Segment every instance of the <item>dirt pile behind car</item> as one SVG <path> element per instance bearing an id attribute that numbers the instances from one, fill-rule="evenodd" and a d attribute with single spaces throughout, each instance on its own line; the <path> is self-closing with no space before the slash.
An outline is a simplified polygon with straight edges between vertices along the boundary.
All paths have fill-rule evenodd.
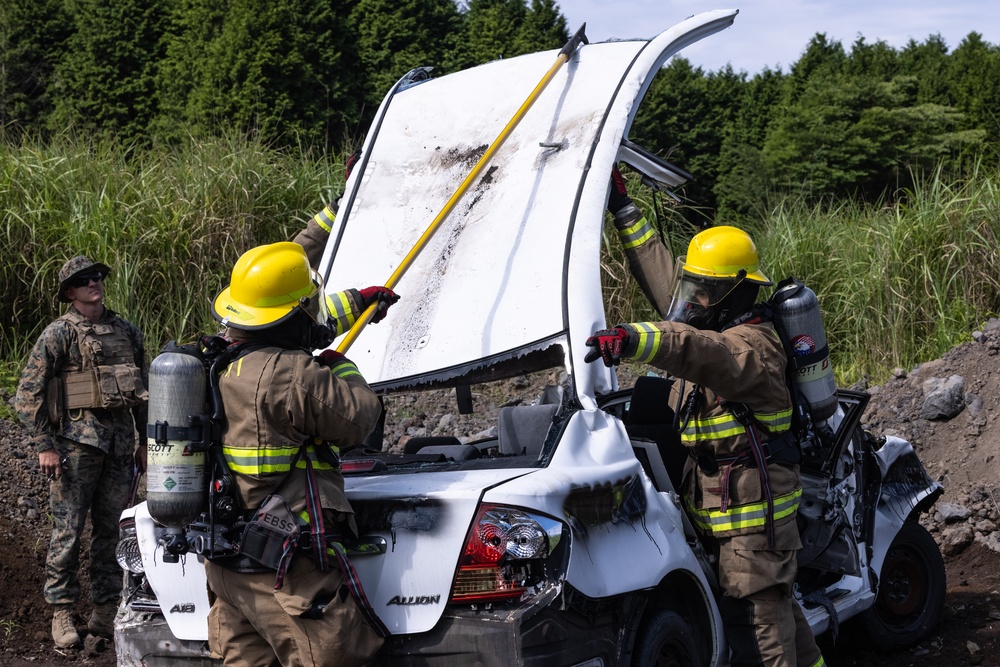
<path id="1" fill-rule="evenodd" d="M 1000 665 L 1000 505 L 1000 321 L 992 321 L 969 342 L 958 346 L 939 359 L 909 370 L 897 369 L 887 383 L 874 387 L 858 386 L 873 395 L 864 425 L 875 433 L 901 436 L 912 443 L 931 476 L 945 484 L 945 494 L 924 522 L 944 552 L 948 578 L 948 594 L 944 620 L 933 636 L 913 649 L 884 656 L 861 640 L 861 629 L 848 622 L 834 645 L 829 634 L 820 639 L 829 665 Z M 74 662 L 102 667 L 116 664 L 113 649 L 98 642 L 77 650 L 56 652 L 49 636 L 50 611 L 41 596 L 50 525 L 47 513 L 48 484 L 38 472 L 37 459 L 19 425 L 0 419 L 0 438 L 6 455 L 0 459 L 0 581 L 0 663 L 14 667 L 57 665 Z M 454 390 L 415 392 L 390 399 L 384 447 L 402 449 L 411 437 L 444 436 L 473 439 L 495 428 L 497 410 L 504 405 L 535 403 L 545 387 L 560 384 L 558 374 L 539 374 L 477 387 L 473 392 L 474 414 L 459 414 Z M 84 559 L 84 599 L 78 606 L 79 621 L 89 615 Z M 628 384 L 646 368 L 622 368 L 622 384 Z"/>

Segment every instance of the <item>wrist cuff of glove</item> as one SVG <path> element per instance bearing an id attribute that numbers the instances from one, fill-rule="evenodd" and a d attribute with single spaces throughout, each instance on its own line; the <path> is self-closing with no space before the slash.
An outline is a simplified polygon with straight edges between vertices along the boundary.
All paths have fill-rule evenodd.
<path id="1" fill-rule="evenodd" d="M 354 310 L 359 314 L 364 311 L 366 307 L 362 296 L 359 289 L 353 288 L 349 288 L 343 291 L 348 295 Z"/>
<path id="2" fill-rule="evenodd" d="M 643 214 L 635 204 L 630 202 L 620 209 L 614 216 L 614 224 L 617 230 L 621 230 L 627 228 L 639 220 Z"/>
<path id="3" fill-rule="evenodd" d="M 635 357 L 638 351 L 639 333 L 637 329 L 630 324 L 618 324 L 615 328 L 620 328 L 624 330 L 628 337 L 623 346 L 621 355 L 623 359 L 631 359 Z"/>

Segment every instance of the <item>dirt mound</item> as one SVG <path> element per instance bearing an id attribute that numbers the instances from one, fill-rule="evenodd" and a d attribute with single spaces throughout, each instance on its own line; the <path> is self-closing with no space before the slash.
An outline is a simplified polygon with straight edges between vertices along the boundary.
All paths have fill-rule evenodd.
<path id="1" fill-rule="evenodd" d="M 947 605 L 943 622 L 932 637 L 913 649 L 884 656 L 860 640 L 860 629 L 846 623 L 835 646 L 828 634 L 820 639 L 829 665 L 1000 665 L 1000 533 L 1000 483 L 997 479 L 1000 431 L 1000 322 L 992 321 L 970 342 L 956 347 L 941 358 L 908 371 L 899 368 L 888 383 L 875 387 L 858 386 L 873 394 L 864 425 L 876 434 L 896 435 L 911 442 L 932 477 L 944 483 L 945 493 L 933 514 L 923 519 L 945 554 L 948 582 Z M 41 596 L 50 524 L 47 514 L 48 484 L 38 473 L 37 459 L 18 425 L 0 420 L 0 439 L 7 455 L 0 460 L 0 582 L 6 594 L 0 597 L 0 664 L 16 667 L 59 665 L 74 662 L 103 667 L 116 664 L 113 649 L 97 643 L 76 651 L 55 652 L 49 636 L 50 611 Z M 418 392 L 390 398 L 384 446 L 401 449 L 408 438 L 424 436 L 473 437 L 493 429 L 495 412 L 503 405 L 534 402 L 546 386 L 558 384 L 558 375 L 542 374 L 479 387 L 473 394 L 474 414 L 460 415 L 453 390 Z M 630 383 L 640 368 L 624 368 L 622 384 Z M 89 605 L 82 601 L 77 611 L 80 621 L 89 615 Z"/>

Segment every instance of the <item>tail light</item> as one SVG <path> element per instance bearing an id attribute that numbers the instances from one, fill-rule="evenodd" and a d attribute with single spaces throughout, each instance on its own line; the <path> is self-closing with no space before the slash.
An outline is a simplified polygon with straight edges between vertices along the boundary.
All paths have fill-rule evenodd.
<path id="1" fill-rule="evenodd" d="M 562 535 L 562 524 L 550 518 L 513 508 L 494 505 L 483 505 L 480 510 L 468 536 L 453 587 L 450 601 L 454 603 L 499 601 L 518 598 L 531 587 L 544 579 L 547 559 L 558 544 Z"/>
<path id="2" fill-rule="evenodd" d="M 121 521 L 119 525 L 119 541 L 115 553 L 117 562 L 123 570 L 137 574 L 144 572 L 134 518 L 128 518 Z"/>

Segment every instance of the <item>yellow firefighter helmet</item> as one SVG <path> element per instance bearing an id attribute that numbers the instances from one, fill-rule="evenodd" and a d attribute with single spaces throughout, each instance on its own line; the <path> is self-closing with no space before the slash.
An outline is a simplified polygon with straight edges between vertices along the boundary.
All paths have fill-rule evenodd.
<path id="1" fill-rule="evenodd" d="M 297 309 L 301 309 L 316 323 L 325 324 L 328 318 L 322 281 L 316 272 L 311 269 L 305 252 L 298 243 L 280 242 L 252 248 L 239 258 L 232 271 L 230 284 L 214 300 L 213 315 L 223 323 L 236 329 L 257 330 L 272 327 L 287 320 Z"/>

